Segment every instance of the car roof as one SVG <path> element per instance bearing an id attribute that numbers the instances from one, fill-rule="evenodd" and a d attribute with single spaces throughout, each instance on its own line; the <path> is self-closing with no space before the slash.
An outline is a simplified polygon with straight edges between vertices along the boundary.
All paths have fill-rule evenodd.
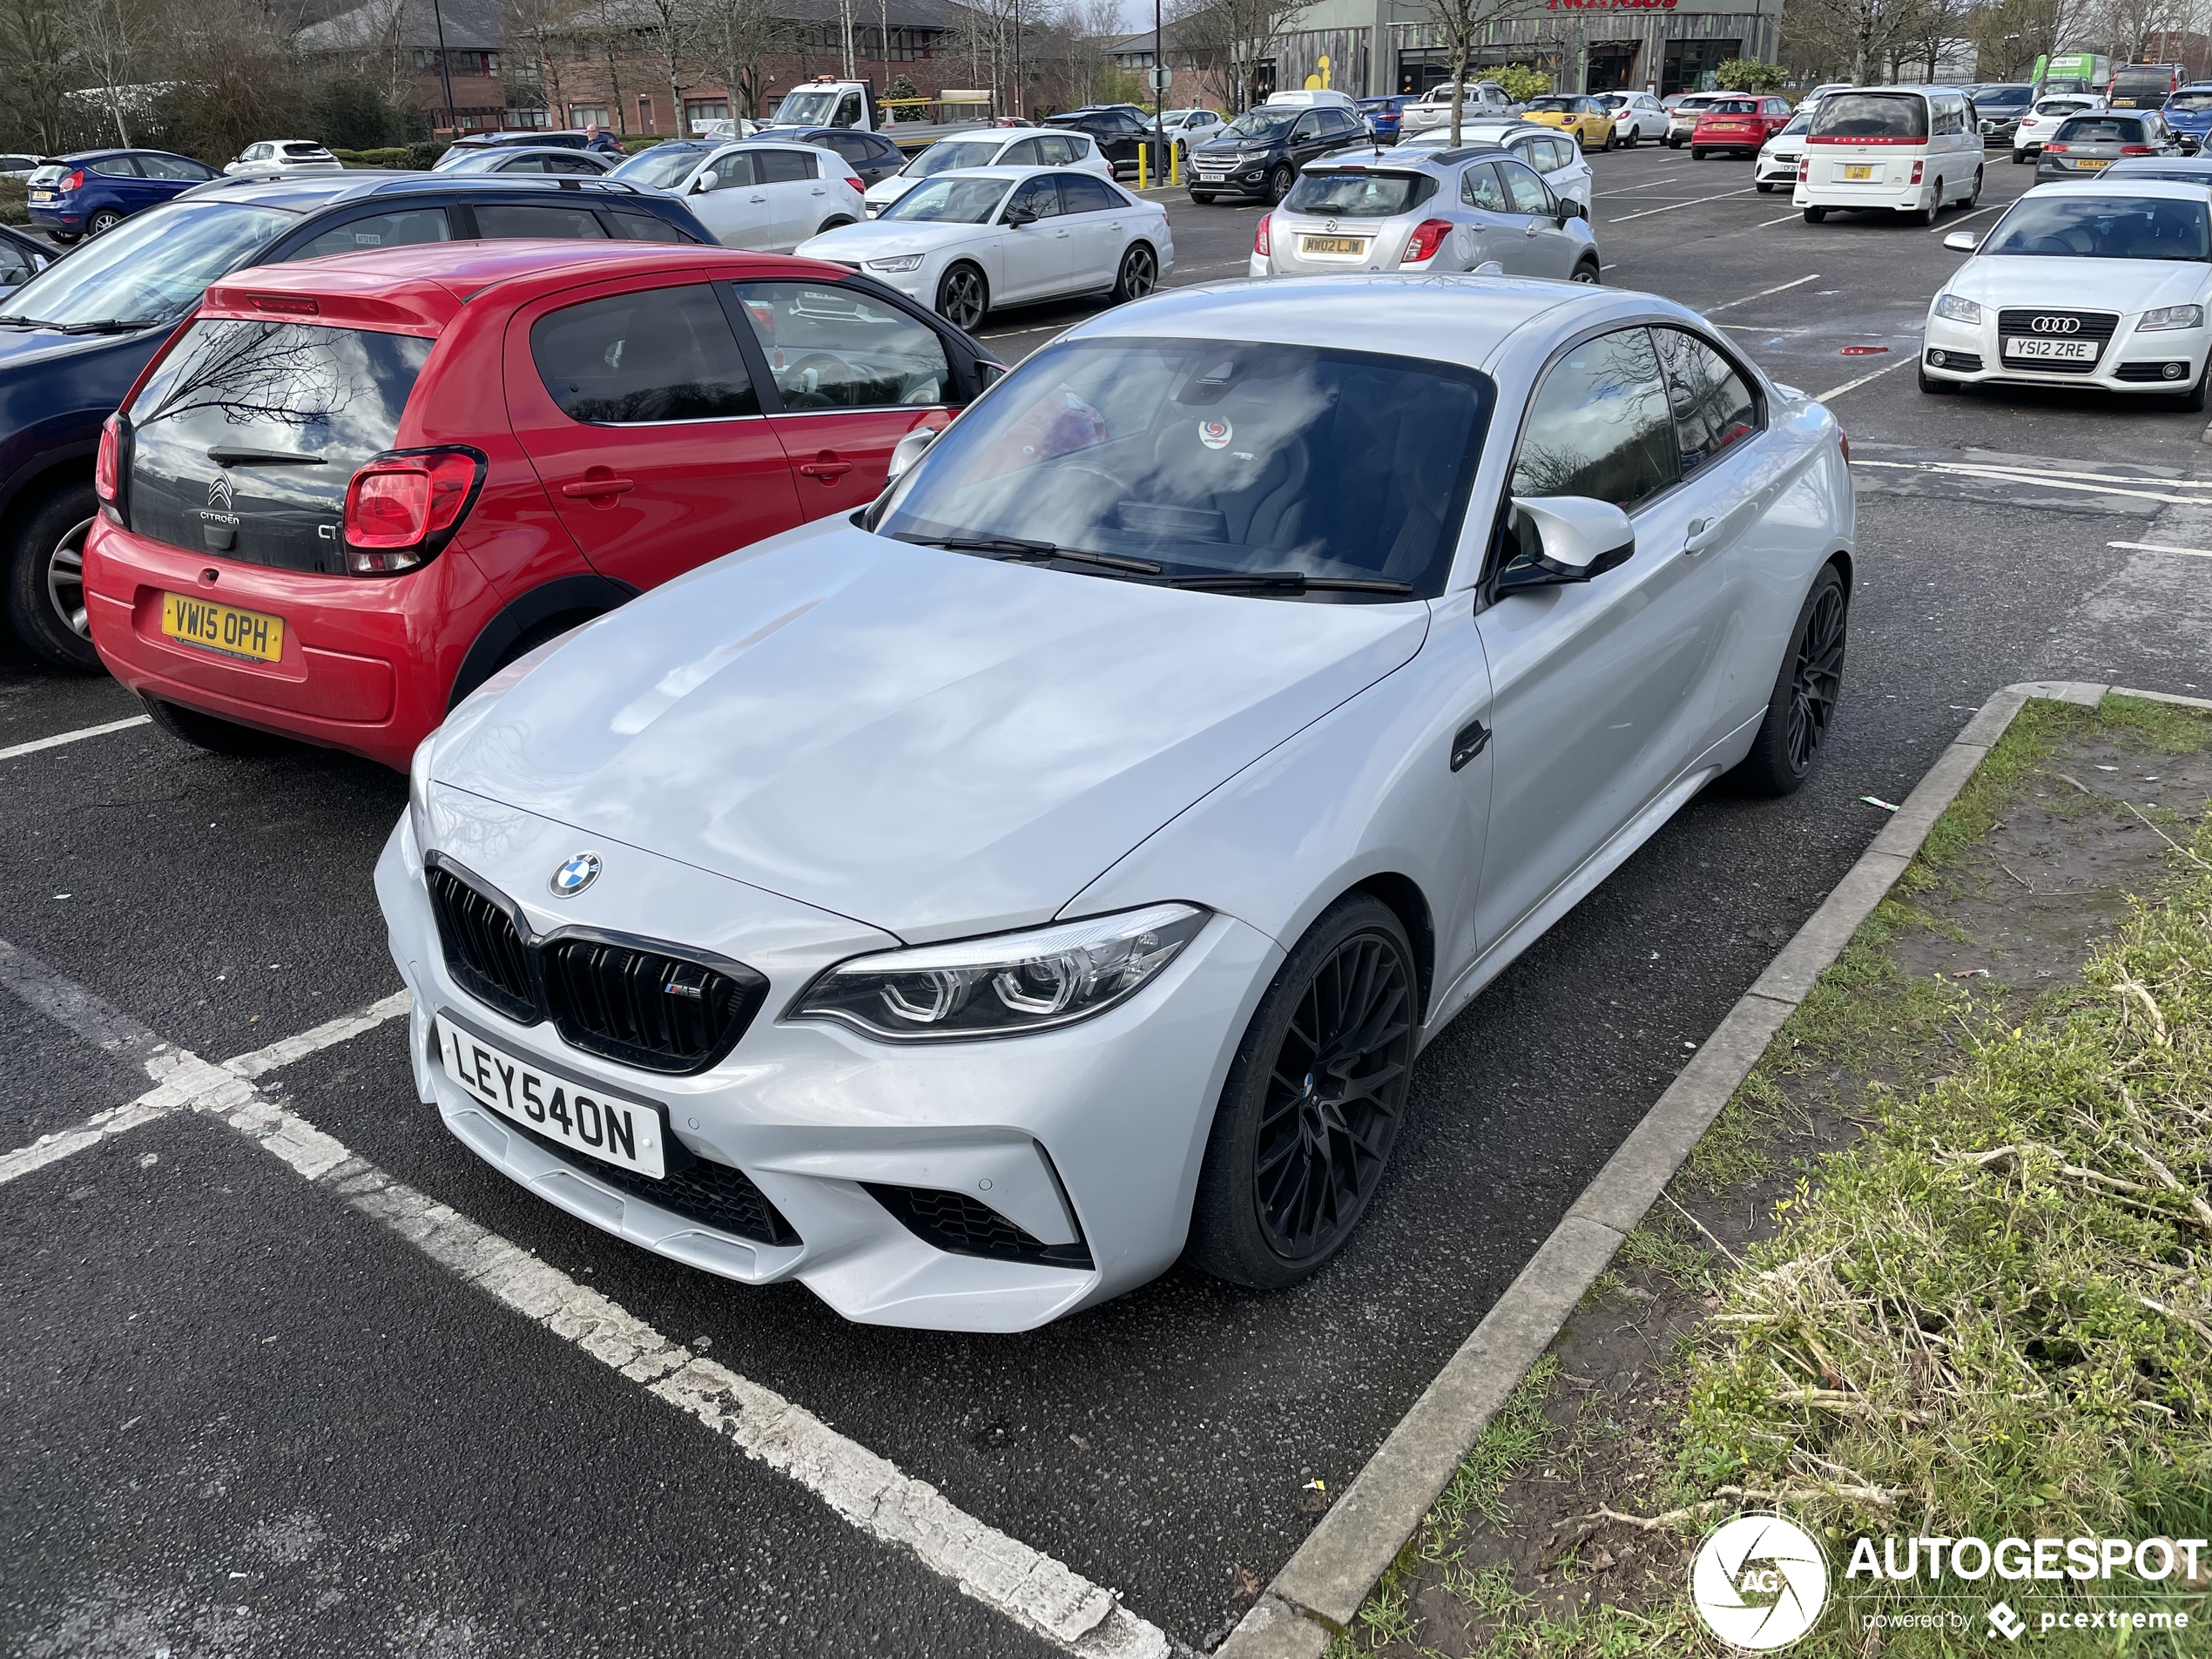
<path id="1" fill-rule="evenodd" d="M 703 275 L 772 274 L 808 280 L 841 280 L 852 274 L 846 267 L 823 261 L 715 246 L 517 239 L 419 244 L 345 253 L 235 272 L 210 286 L 201 306 L 203 314 L 246 317 L 297 314 L 290 307 L 256 302 L 271 295 L 320 301 L 317 315 L 327 321 L 371 321 L 435 334 L 466 305 L 489 292 L 519 284 L 523 300 L 583 282 L 639 274 L 696 272 Z"/>
<path id="2" fill-rule="evenodd" d="M 458 190 L 518 192 L 573 190 L 593 200 L 612 201 L 632 198 L 643 203 L 651 198 L 626 181 L 601 178 L 553 179 L 545 175 L 513 176 L 424 172 L 381 173 L 356 171 L 336 174 L 226 175 L 194 187 L 192 200 L 235 200 L 304 212 L 340 202 L 377 198 L 399 198 Z"/>
<path id="3" fill-rule="evenodd" d="M 2121 174 L 2131 180 L 2128 194 L 2203 203 L 2206 199 L 2204 186 L 2186 181 L 2140 178 L 2136 175 Z M 2104 174 L 2096 178 L 2052 180 L 2035 185 L 2022 197 L 2056 194 L 2095 194 L 2101 189 Z"/>

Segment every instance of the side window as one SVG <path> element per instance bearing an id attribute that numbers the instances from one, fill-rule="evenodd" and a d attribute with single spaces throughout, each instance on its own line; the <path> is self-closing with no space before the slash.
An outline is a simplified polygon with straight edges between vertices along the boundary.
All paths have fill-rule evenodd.
<path id="1" fill-rule="evenodd" d="M 1501 160 L 1496 165 L 1506 185 L 1514 212 L 1530 215 L 1547 215 L 1554 211 L 1550 192 L 1542 179 L 1523 165 L 1511 160 Z"/>
<path id="2" fill-rule="evenodd" d="M 546 170 L 546 159 L 531 154 L 511 158 L 500 164 L 495 171 L 503 174 L 527 173 L 543 173 Z"/>
<path id="3" fill-rule="evenodd" d="M 202 165 L 186 158 L 145 153 L 138 158 L 141 172 L 149 178 L 176 181 L 204 181 L 215 175 Z"/>
<path id="4" fill-rule="evenodd" d="M 604 214 L 610 225 L 614 239 L 649 242 L 683 244 L 689 239 L 670 222 L 651 213 L 614 211 Z"/>
<path id="5" fill-rule="evenodd" d="M 30 255 L 13 242 L 0 242 L 0 285 L 18 285 L 29 280 L 35 269 Z"/>
<path id="6" fill-rule="evenodd" d="M 718 189 L 747 186 L 756 183 L 754 169 L 755 154 L 747 152 L 733 152 L 717 158 L 711 168 Z"/>
<path id="7" fill-rule="evenodd" d="M 852 409 L 941 405 L 951 396 L 952 381 L 945 347 L 935 329 L 894 306 L 836 286 L 753 280 L 733 285 L 741 309 L 773 368 L 778 390 L 786 410 Z"/>
<path id="8" fill-rule="evenodd" d="M 996 165 L 1035 165 L 1042 164 L 1042 139 L 1030 138 L 1019 141 L 1008 147 L 1000 158 Z"/>
<path id="9" fill-rule="evenodd" d="M 1017 207 L 1025 210 L 1039 219 L 1056 216 L 1062 211 L 1055 179 L 1049 176 L 1031 179 L 1019 187 L 1008 203 L 1008 212 Z"/>
<path id="10" fill-rule="evenodd" d="M 1071 165 L 1082 159 L 1087 152 L 1088 145 L 1065 135 L 1054 134 L 1036 139 L 1042 165 Z"/>
<path id="11" fill-rule="evenodd" d="M 486 239 L 606 239 L 607 234 L 596 215 L 588 208 L 522 204 L 479 202 L 474 207 L 478 237 Z"/>
<path id="12" fill-rule="evenodd" d="M 1314 140 L 1319 135 L 1319 117 L 1316 114 L 1309 113 L 1298 118 L 1290 137 L 1290 143 L 1304 143 Z"/>
<path id="13" fill-rule="evenodd" d="M 850 127 L 857 125 L 860 118 L 860 100 L 859 93 L 847 93 L 840 101 L 832 125 L 841 127 Z"/>
<path id="14" fill-rule="evenodd" d="M 1103 180 L 1091 174 L 1065 174 L 1057 177 L 1062 212 L 1070 214 L 1111 211 L 1124 206 Z"/>
<path id="15" fill-rule="evenodd" d="M 760 406 L 725 314 L 709 285 L 697 284 L 618 294 L 567 307 L 538 320 L 529 330 L 532 356 L 548 393 L 570 418 L 583 422 L 618 424 L 759 415 Z"/>
<path id="16" fill-rule="evenodd" d="M 140 176 L 140 171 L 130 157 L 112 157 L 92 162 L 89 170 L 97 175 L 107 177 L 134 178 Z"/>
<path id="17" fill-rule="evenodd" d="M 605 170 L 579 154 L 574 155 L 556 155 L 541 158 L 544 171 L 549 173 L 577 176 L 601 176 Z"/>
<path id="18" fill-rule="evenodd" d="M 1683 473 L 1689 473 L 1731 446 L 1757 434 L 1761 423 L 1758 406 L 1744 378 L 1719 354 L 1703 341 L 1681 330 L 1662 327 L 1653 330 L 1665 369 Z"/>
<path id="19" fill-rule="evenodd" d="M 819 178 L 816 158 L 800 151 L 764 149 L 757 153 L 754 158 L 758 172 L 758 182 L 764 184 L 791 183 Z"/>
<path id="20" fill-rule="evenodd" d="M 356 219 L 324 230 L 287 256 L 289 261 L 374 248 L 419 244 L 453 239 L 448 213 L 442 208 L 426 208 L 390 212 Z"/>
<path id="21" fill-rule="evenodd" d="M 1676 440 L 1660 366 L 1647 331 L 1640 326 L 1602 335 L 1572 349 L 1552 368 L 1536 395 L 1521 439 L 1508 489 L 1518 496 L 1579 496 L 1605 501 L 1629 510 L 1677 482 Z"/>
<path id="22" fill-rule="evenodd" d="M 1482 210 L 1502 213 L 1512 211 L 1502 186 L 1491 165 L 1485 163 L 1469 165 L 1462 174 L 1460 198 L 1464 204 Z"/>
<path id="23" fill-rule="evenodd" d="M 871 161 L 873 152 L 865 136 L 853 132 L 842 130 L 826 136 L 827 146 L 848 161 L 857 165 Z"/>

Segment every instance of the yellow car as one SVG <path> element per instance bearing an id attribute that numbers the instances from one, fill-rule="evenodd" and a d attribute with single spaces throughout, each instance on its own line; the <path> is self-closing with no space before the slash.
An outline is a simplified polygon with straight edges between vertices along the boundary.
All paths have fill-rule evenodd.
<path id="1" fill-rule="evenodd" d="M 1615 145 L 1615 123 L 1609 110 L 1592 98 L 1577 95 L 1541 96 L 1528 102 L 1525 118 L 1530 122 L 1554 126 L 1573 132 L 1582 148 L 1612 149 Z"/>

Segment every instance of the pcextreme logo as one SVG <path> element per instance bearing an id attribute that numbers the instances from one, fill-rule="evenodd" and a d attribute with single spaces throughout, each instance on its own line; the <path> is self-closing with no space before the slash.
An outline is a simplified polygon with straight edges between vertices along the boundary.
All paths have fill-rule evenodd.
<path id="1" fill-rule="evenodd" d="M 1777 1514 L 1743 1514 L 1721 1525 L 1705 1538 L 1692 1562 L 1689 1588 L 1693 1605 L 1708 1630 L 1723 1642 L 1750 1652 L 1773 1652 L 1797 1642 L 1817 1622 L 1829 1595 L 1829 1565 L 1819 1542 L 1800 1527 Z"/>

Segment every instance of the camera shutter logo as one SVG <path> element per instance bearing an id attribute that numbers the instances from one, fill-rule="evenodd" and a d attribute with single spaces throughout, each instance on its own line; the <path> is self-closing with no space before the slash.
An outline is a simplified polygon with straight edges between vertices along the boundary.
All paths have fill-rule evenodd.
<path id="1" fill-rule="evenodd" d="M 1693 1561 L 1690 1579 L 1691 1601 L 1705 1627 L 1722 1642 L 1753 1652 L 1776 1651 L 1797 1641 L 1817 1623 L 1829 1595 L 1829 1565 L 1819 1542 L 1797 1524 L 1779 1515 L 1762 1513 L 1738 1515 L 1708 1534 Z"/>

